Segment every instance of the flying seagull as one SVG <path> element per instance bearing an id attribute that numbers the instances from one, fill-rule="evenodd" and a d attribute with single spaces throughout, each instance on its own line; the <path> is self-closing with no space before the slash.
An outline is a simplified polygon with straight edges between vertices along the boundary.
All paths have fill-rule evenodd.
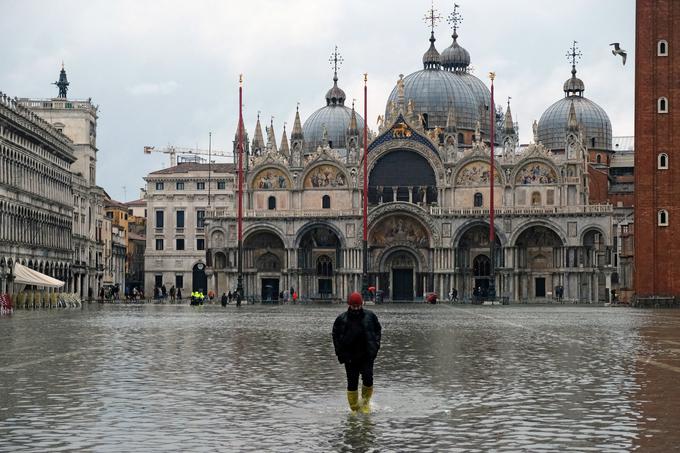
<path id="1" fill-rule="evenodd" d="M 610 46 L 614 46 L 614 50 L 612 50 L 612 54 L 616 56 L 616 55 L 620 55 L 621 56 L 623 61 L 623 65 L 625 65 L 627 56 L 627 52 L 623 49 L 621 49 L 619 44 L 618 42 L 616 43 L 611 43 Z"/>

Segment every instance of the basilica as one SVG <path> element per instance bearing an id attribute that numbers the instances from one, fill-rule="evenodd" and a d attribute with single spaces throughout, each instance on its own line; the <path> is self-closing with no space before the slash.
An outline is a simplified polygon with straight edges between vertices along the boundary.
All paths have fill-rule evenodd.
<path id="1" fill-rule="evenodd" d="M 493 109 L 489 87 L 471 72 L 471 54 L 459 43 L 458 22 L 453 20 L 452 43 L 439 53 L 433 30 L 422 60 L 422 69 L 398 78 L 378 123 L 378 131 L 367 131 L 368 226 L 367 268 L 369 284 L 390 301 L 418 301 L 432 291 L 444 297 L 454 289 L 461 301 L 484 295 L 493 280 L 497 296 L 512 303 L 560 299 L 577 302 L 606 302 L 612 283 L 613 206 L 593 203 L 589 197 L 591 160 L 609 162 L 613 152 L 611 122 L 603 109 L 584 96 L 585 83 L 577 77 L 576 57 L 559 99 L 533 125 L 533 141 L 520 147 L 510 105 Z M 346 103 L 347 96 L 340 87 L 336 65 L 332 86 L 325 95 L 325 104 L 303 122 L 298 111 L 290 135 L 284 130 L 278 144 L 271 124 L 263 131 L 259 117 L 251 141 L 245 128 L 243 211 L 243 286 L 246 299 L 276 298 L 291 287 L 303 298 L 341 300 L 362 287 L 363 257 L 363 183 L 364 119 Z M 238 273 L 237 209 L 233 206 L 219 206 L 206 212 L 206 272 L 209 288 L 219 294 L 236 288 Z M 493 192 L 495 247 L 490 247 L 490 197 Z M 495 148 L 492 172 L 491 146 Z"/>

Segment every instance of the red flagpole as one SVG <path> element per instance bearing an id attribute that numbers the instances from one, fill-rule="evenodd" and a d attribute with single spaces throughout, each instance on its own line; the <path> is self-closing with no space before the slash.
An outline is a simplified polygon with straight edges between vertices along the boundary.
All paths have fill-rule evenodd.
<path id="1" fill-rule="evenodd" d="M 495 167 L 494 160 L 495 130 L 494 132 L 495 120 L 494 87 L 495 72 L 490 72 L 491 88 L 490 139 L 490 227 L 489 231 L 490 251 L 490 278 L 488 295 L 490 300 L 494 301 L 496 297 L 495 278 L 495 239 L 494 210 L 494 171 Z"/>
<path id="2" fill-rule="evenodd" d="M 489 238 L 492 243 L 495 242 L 494 221 L 494 148 L 495 134 L 494 130 L 495 120 L 494 91 L 494 81 L 495 75 L 492 71 L 490 75 L 491 81 L 491 113 L 490 136 L 490 234 Z"/>
<path id="3" fill-rule="evenodd" d="M 368 258 L 367 235 L 367 229 L 368 225 L 367 216 L 368 199 L 367 160 L 367 133 L 368 129 L 367 122 L 367 72 L 364 75 L 364 118 L 363 141 L 364 150 L 363 163 L 363 261 L 362 284 L 362 293 L 366 298 L 368 295 Z"/>
<path id="4" fill-rule="evenodd" d="M 242 231 L 243 209 L 243 147 L 243 136 L 242 131 L 243 127 L 242 106 L 242 94 L 243 76 L 242 73 L 239 77 L 239 114 L 238 137 L 238 265 L 237 288 L 238 294 L 243 297 L 242 274 Z"/>
<path id="5" fill-rule="evenodd" d="M 367 122 L 367 74 L 364 74 L 364 119 L 363 140 L 364 148 L 363 171 L 363 189 L 364 193 L 363 204 L 363 240 L 367 242 L 367 217 L 368 195 L 367 172 L 367 129 L 368 131 Z"/>

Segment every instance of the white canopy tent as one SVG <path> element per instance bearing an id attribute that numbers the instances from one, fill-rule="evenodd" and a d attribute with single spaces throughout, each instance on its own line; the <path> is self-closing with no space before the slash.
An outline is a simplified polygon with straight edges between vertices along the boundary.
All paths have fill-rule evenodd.
<path id="1" fill-rule="evenodd" d="M 18 263 L 14 263 L 13 270 L 14 279 L 13 283 L 17 284 L 30 285 L 49 288 L 60 288 L 64 286 L 65 282 L 59 280 L 29 268 Z"/>

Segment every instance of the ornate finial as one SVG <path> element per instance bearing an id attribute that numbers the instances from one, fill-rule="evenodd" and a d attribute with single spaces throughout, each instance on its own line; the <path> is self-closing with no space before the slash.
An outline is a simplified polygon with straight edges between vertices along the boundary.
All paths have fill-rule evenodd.
<path id="1" fill-rule="evenodd" d="M 352 109 L 353 111 L 355 107 L 355 103 L 356 99 L 354 97 L 352 100 Z"/>
<path id="2" fill-rule="evenodd" d="M 344 60 L 338 52 L 338 48 L 339 47 L 335 46 L 334 51 L 331 55 L 329 59 L 329 61 L 334 70 L 334 80 L 336 83 L 338 79 L 337 76 L 337 72 Z"/>
<path id="3" fill-rule="evenodd" d="M 261 111 L 259 109 L 257 112 L 257 119 L 259 122 L 260 116 Z"/>
<path id="4" fill-rule="evenodd" d="M 239 74 L 239 86 L 242 86 L 243 84 L 243 74 Z M 63 68 L 63 64 L 62 62 L 62 66 Z"/>
<path id="5" fill-rule="evenodd" d="M 494 81 L 496 76 L 495 72 L 489 72 L 489 77 L 492 82 Z"/>
<path id="6" fill-rule="evenodd" d="M 298 100 L 296 107 L 296 112 L 299 112 L 299 107 L 300 103 Z"/>
<path id="7" fill-rule="evenodd" d="M 366 86 L 367 82 L 367 78 L 368 74 L 366 73 L 363 74 L 364 78 L 364 83 Z"/>
<path id="8" fill-rule="evenodd" d="M 572 65 L 572 74 L 576 74 L 575 66 L 578 61 L 582 58 L 582 54 L 578 48 L 576 47 L 577 41 L 574 40 L 573 43 L 572 47 L 565 56 L 571 61 Z"/>
<path id="9" fill-rule="evenodd" d="M 507 105 L 509 109 L 510 107 L 510 102 L 511 98 L 509 95 L 507 99 Z"/>
<path id="10" fill-rule="evenodd" d="M 433 32 L 436 25 L 441 19 L 441 15 L 438 12 L 434 7 L 433 2 L 433 0 L 432 1 L 431 8 L 429 9 L 427 13 L 423 18 L 423 20 L 427 23 L 429 22 L 431 28 L 431 32 Z"/>
<path id="11" fill-rule="evenodd" d="M 452 13 L 448 16 L 447 21 L 453 28 L 453 37 L 455 40 L 458 36 L 457 33 L 457 29 L 460 24 L 463 20 L 462 15 L 458 11 L 459 5 L 454 2 L 454 9 Z"/>

